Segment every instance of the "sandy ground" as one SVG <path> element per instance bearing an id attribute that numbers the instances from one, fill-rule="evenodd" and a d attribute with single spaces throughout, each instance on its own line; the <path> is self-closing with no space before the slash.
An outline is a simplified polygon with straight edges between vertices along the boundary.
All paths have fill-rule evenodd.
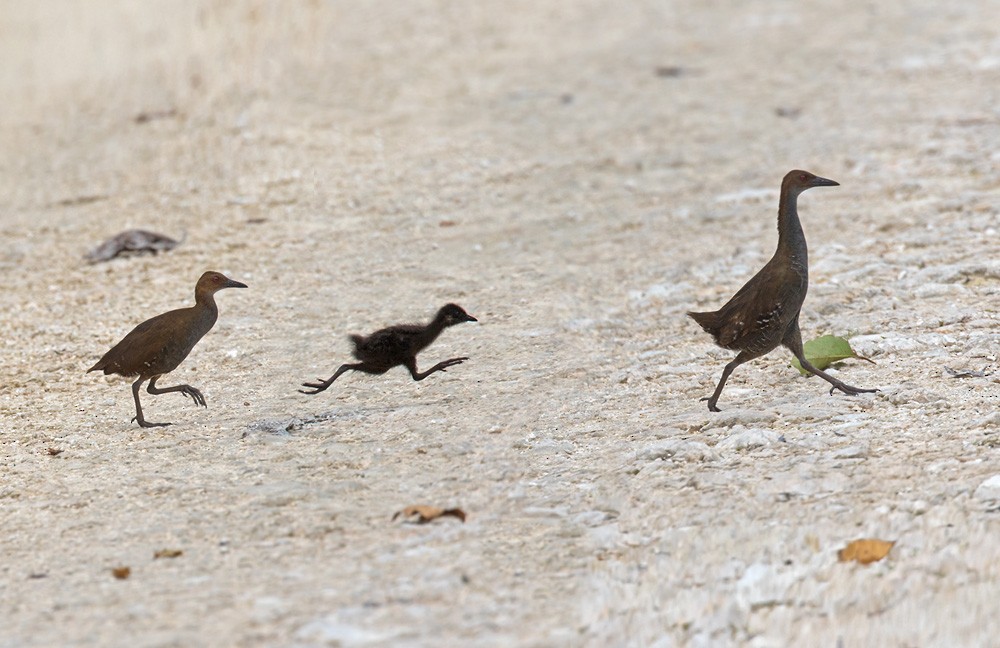
<path id="1" fill-rule="evenodd" d="M 990 0 L 935 6 L 903 2 L 632 2 L 266 1 L 49 2 L 11 0 L 0 15 L 0 267 L 2 274 L 0 646 L 988 646 L 1000 634 L 1000 487 L 982 484 L 1000 472 L 1000 299 L 1000 7 Z M 812 260 L 812 286 L 802 314 L 803 335 L 841 334 L 879 364 L 844 363 L 837 376 L 881 392 L 854 398 L 828 394 L 825 382 L 799 377 L 780 350 L 737 371 L 713 415 L 704 404 L 728 358 L 683 312 L 720 306 L 774 251 L 777 184 L 796 166 L 836 179 L 842 187 L 810 191 L 799 202 Z M 223 271 L 251 288 L 220 293 L 220 322 L 164 385 L 189 381 L 205 392 L 207 411 L 176 394 L 144 398 L 147 417 L 175 425 L 150 431 L 135 427 L 127 380 L 83 372 L 141 319 L 191 303 L 193 283 L 206 268 Z M 346 334 L 426 318 L 447 301 L 457 301 L 481 320 L 449 330 L 421 358 L 421 366 L 461 354 L 471 361 L 416 384 L 400 369 L 378 378 L 351 374 L 317 397 L 297 394 L 298 383 L 329 374 L 350 356 Z M 87 266 L 81 255 L 106 237 L 137 225 L 188 239 L 171 253 Z M 865 536 L 897 541 L 888 559 L 867 567 L 837 562 L 837 549 Z M 392 512 L 415 503 L 462 507 L 470 517 L 420 526 L 391 523 Z M 182 550 L 181 557 L 153 559 L 162 548 Z M 945 367 L 984 374 L 954 379 Z"/>

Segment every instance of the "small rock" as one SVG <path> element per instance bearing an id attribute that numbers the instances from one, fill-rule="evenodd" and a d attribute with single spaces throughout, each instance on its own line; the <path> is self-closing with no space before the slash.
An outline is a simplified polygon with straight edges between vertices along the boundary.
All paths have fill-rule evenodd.
<path id="1" fill-rule="evenodd" d="M 906 351 L 911 351 L 922 348 L 923 344 L 913 338 L 898 334 L 888 333 L 879 333 L 869 335 L 853 336 L 850 341 L 853 348 L 862 355 L 870 356 L 879 353 Z"/>
<path id="2" fill-rule="evenodd" d="M 994 412 L 972 424 L 972 428 L 996 428 L 1000 427 L 1000 412 Z"/>
<path id="3" fill-rule="evenodd" d="M 579 525 L 590 527 L 595 527 L 603 525 L 617 517 L 618 516 L 607 511 L 593 510 L 577 514 L 572 517 L 572 522 Z"/>
<path id="4" fill-rule="evenodd" d="M 777 414 L 773 412 L 745 409 L 733 409 L 713 414 L 707 423 L 702 426 L 702 430 L 705 430 L 722 427 L 733 427 L 739 425 L 770 423 L 774 422 L 777 418 Z"/>
<path id="5" fill-rule="evenodd" d="M 721 441 L 716 447 L 737 450 L 742 450 L 768 446 L 776 443 L 780 443 L 781 434 L 772 430 L 756 428 L 744 429 L 740 425 L 733 428 L 731 435 Z"/>
<path id="6" fill-rule="evenodd" d="M 832 454 L 832 458 L 837 459 L 845 459 L 864 458 L 869 455 L 869 448 L 865 445 L 852 445 L 836 451 Z"/>
<path id="7" fill-rule="evenodd" d="M 565 518 L 567 514 L 565 508 L 528 507 L 525 507 L 522 512 L 525 517 L 536 518 L 547 518 L 556 519 Z"/>
<path id="8" fill-rule="evenodd" d="M 296 640 L 322 645 L 347 646 L 353 646 L 374 644 L 386 640 L 386 636 L 339 620 L 336 616 L 330 616 L 309 622 L 299 628 L 294 635 Z"/>
<path id="9" fill-rule="evenodd" d="M 259 434 L 261 433 L 282 436 L 289 436 L 291 432 L 301 429 L 303 423 L 300 419 L 294 418 L 289 418 L 285 419 L 267 419 L 256 421 L 247 425 L 242 436 L 244 438 L 253 434 Z"/>
<path id="10" fill-rule="evenodd" d="M 706 444 L 702 442 L 676 439 L 672 439 L 649 444 L 637 453 L 637 460 L 641 462 L 666 461 L 670 460 L 687 462 L 702 461 L 711 461 L 718 458 L 718 454 Z"/>
<path id="11" fill-rule="evenodd" d="M 787 602 L 789 589 L 796 578 L 796 573 L 789 571 L 781 574 L 775 566 L 762 563 L 754 563 L 747 568 L 736 585 L 737 599 L 751 610 L 759 608 L 780 605 Z"/>
<path id="12" fill-rule="evenodd" d="M 545 439 L 537 442 L 531 446 L 532 451 L 543 454 L 572 454 L 576 448 L 571 441 L 558 441 L 550 439 Z"/>
<path id="13" fill-rule="evenodd" d="M 1000 499 L 1000 473 L 987 479 L 978 486 L 974 493 L 974 498 L 981 500 L 996 500 Z"/>

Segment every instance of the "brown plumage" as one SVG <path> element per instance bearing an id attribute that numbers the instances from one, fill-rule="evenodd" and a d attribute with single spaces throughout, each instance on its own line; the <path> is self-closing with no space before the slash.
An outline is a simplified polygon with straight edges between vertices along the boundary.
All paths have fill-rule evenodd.
<path id="1" fill-rule="evenodd" d="M 169 311 L 141 323 L 110 350 L 88 371 L 103 370 L 103 374 L 115 374 L 139 378 L 131 385 L 137 412 L 134 420 L 142 427 L 166 426 L 171 423 L 151 423 L 144 419 L 139 397 L 139 388 L 148 379 L 147 393 L 154 394 L 180 392 L 192 398 L 197 405 L 208 406 L 200 391 L 189 385 L 183 384 L 166 388 L 157 388 L 155 384 L 159 377 L 174 370 L 185 359 L 196 344 L 215 324 L 219 313 L 213 293 L 225 288 L 247 288 L 245 284 L 229 279 L 220 273 L 211 271 L 203 274 L 196 284 L 195 293 L 196 304 L 191 307 Z"/>
<path id="2" fill-rule="evenodd" d="M 406 366 L 414 381 L 420 381 L 436 371 L 443 371 L 468 359 L 464 357 L 454 358 L 440 362 L 422 373 L 417 371 L 416 358 L 417 354 L 431 344 L 445 328 L 461 323 L 479 321 L 455 304 L 447 304 L 438 311 L 434 319 L 427 325 L 406 324 L 393 326 L 379 330 L 366 337 L 355 335 L 349 336 L 355 347 L 352 355 L 361 362 L 343 365 L 327 380 L 318 379 L 313 383 L 302 383 L 312 391 L 297 390 L 305 394 L 317 394 L 327 389 L 339 376 L 348 371 L 359 371 L 380 376 L 395 366 Z"/>
<path id="3" fill-rule="evenodd" d="M 713 395 L 707 399 L 709 411 L 718 412 L 717 401 L 730 374 L 739 365 L 768 353 L 779 345 L 784 345 L 794 354 L 804 369 L 826 380 L 836 389 L 850 395 L 878 390 L 853 387 L 817 369 L 804 357 L 798 319 L 808 288 L 808 255 L 806 242 L 797 211 L 797 196 L 811 187 L 838 186 L 837 182 L 816 176 L 806 171 L 792 170 L 784 177 L 781 188 L 778 217 L 779 243 L 772 259 L 724 305 L 717 311 L 688 313 L 721 347 L 739 352 L 736 358 L 726 366 Z"/>

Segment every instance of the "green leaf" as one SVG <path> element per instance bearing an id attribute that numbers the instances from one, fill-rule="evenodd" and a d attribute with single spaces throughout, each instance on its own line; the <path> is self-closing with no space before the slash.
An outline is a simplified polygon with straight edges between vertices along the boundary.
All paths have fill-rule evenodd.
<path id="1" fill-rule="evenodd" d="M 806 342 L 803 346 L 804 355 L 809 362 L 819 370 L 825 369 L 834 363 L 845 359 L 854 358 L 867 361 L 876 364 L 871 359 L 861 356 L 854 351 L 846 339 L 831 335 L 825 335 Z M 803 375 L 810 375 L 801 366 L 797 358 L 793 358 L 791 364 Z"/>

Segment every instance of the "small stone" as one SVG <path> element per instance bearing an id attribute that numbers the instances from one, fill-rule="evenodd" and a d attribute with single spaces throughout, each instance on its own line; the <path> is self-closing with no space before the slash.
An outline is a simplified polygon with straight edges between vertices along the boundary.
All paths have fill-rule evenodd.
<path id="1" fill-rule="evenodd" d="M 551 439 L 545 439 L 537 442 L 531 447 L 532 451 L 543 454 L 572 454 L 576 448 L 571 441 L 559 441 Z"/>
<path id="2" fill-rule="evenodd" d="M 978 486 L 974 493 L 974 497 L 979 500 L 996 500 L 1000 499 L 1000 473 L 987 479 Z"/>
<path id="3" fill-rule="evenodd" d="M 831 456 L 835 459 L 847 459 L 864 458 L 869 455 L 868 447 L 864 445 L 853 445 L 841 449 L 834 452 Z"/>
<path id="4" fill-rule="evenodd" d="M 706 444 L 702 442 L 677 439 L 670 439 L 649 444 L 637 453 L 637 460 L 641 462 L 668 461 L 682 461 L 686 462 L 699 461 L 710 461 L 718 458 L 718 454 Z"/>
<path id="5" fill-rule="evenodd" d="M 758 428 L 744 429 L 740 425 L 733 428 L 731 435 L 721 441 L 716 447 L 737 450 L 743 450 L 761 447 L 765 447 L 776 443 L 780 443 L 781 434 L 776 431 Z"/>
<path id="6" fill-rule="evenodd" d="M 739 425 L 770 423 L 774 422 L 777 418 L 777 413 L 747 409 L 730 409 L 712 415 L 709 420 L 702 428 L 702 430 L 724 427 L 733 427 Z M 735 389 L 730 391 L 735 394 Z"/>
<path id="7" fill-rule="evenodd" d="M 1000 428 L 1000 411 L 994 412 L 972 424 L 972 428 Z"/>

